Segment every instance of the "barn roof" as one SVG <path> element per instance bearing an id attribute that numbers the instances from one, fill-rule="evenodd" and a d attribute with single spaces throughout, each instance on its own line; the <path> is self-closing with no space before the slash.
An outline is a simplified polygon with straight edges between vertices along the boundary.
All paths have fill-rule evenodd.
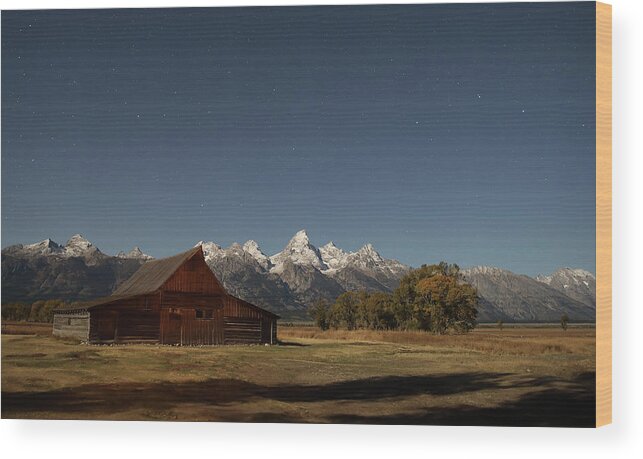
<path id="1" fill-rule="evenodd" d="M 109 296 L 98 298 L 87 302 L 77 303 L 56 309 L 59 311 L 67 311 L 84 310 L 118 301 L 149 294 L 158 291 L 163 285 L 184 263 L 197 254 L 203 254 L 201 245 L 177 255 L 162 259 L 148 261 L 141 266 L 133 275 L 122 284 Z M 226 296 L 233 298 L 249 307 L 253 308 L 273 317 L 278 319 L 280 316 L 253 304 L 235 297 L 226 292 Z"/>
<path id="2" fill-rule="evenodd" d="M 96 306 L 107 304 L 115 301 L 127 299 L 132 298 L 139 295 L 119 295 L 121 296 L 113 295 L 109 296 L 101 297 L 89 301 L 75 302 L 68 306 L 63 306 L 55 309 L 58 311 L 65 311 L 84 310 L 92 308 Z"/>
<path id="3" fill-rule="evenodd" d="M 145 263 L 128 279 L 115 290 L 110 296 L 98 298 L 87 302 L 82 302 L 57 309 L 63 311 L 86 309 L 120 300 L 131 298 L 136 296 L 148 294 L 156 291 L 177 271 L 179 267 L 193 256 L 201 251 L 201 245 L 187 251 L 167 258 L 149 261 Z"/>
<path id="4" fill-rule="evenodd" d="M 133 296 L 151 293 L 157 290 L 177 271 L 179 267 L 194 255 L 202 251 L 201 246 L 198 246 L 190 250 L 171 257 L 146 262 L 127 280 L 122 284 L 113 292 L 112 296 Z"/>

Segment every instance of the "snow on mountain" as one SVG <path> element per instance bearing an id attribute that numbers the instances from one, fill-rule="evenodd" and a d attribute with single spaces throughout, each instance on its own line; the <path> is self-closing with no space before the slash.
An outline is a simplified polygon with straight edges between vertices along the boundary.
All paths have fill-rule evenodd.
<path id="1" fill-rule="evenodd" d="M 269 258 L 273 265 L 271 271 L 279 273 L 282 269 L 282 265 L 286 259 L 297 265 L 311 266 L 319 270 L 328 269 L 322 258 L 318 249 L 312 245 L 305 230 L 300 230 L 295 234 L 282 251 Z"/>
<path id="2" fill-rule="evenodd" d="M 331 241 L 319 249 L 322 260 L 326 265 L 328 269 L 332 269 L 336 270 L 345 267 L 348 261 L 349 254 L 340 248 L 339 248 Z"/>
<path id="3" fill-rule="evenodd" d="M 217 244 L 211 241 L 209 242 L 199 241 L 194 247 L 201 246 L 204 253 L 204 257 L 207 263 L 209 264 L 214 260 L 221 257 L 225 254 L 225 250 Z"/>
<path id="4" fill-rule="evenodd" d="M 228 290 L 234 295 L 288 317 L 307 318 L 305 309 L 321 297 L 331 302 L 342 292 L 351 290 L 392 291 L 399 285 L 399 281 L 411 268 L 397 261 L 382 257 L 370 243 L 353 252 L 344 251 L 331 242 L 318 249 L 312 245 L 304 229 L 293 237 L 282 251 L 270 257 L 263 253 L 256 242 L 251 240 L 242 245 L 235 243 L 225 249 L 213 242 L 198 242 L 203 249 L 206 261 Z M 87 299 L 107 295 L 150 257 L 136 247 L 130 252 L 111 257 L 102 253 L 89 241 L 77 233 L 63 247 L 50 239 L 27 245 L 18 244 L 2 249 L 3 295 L 14 301 L 53 298 Z M 463 279 L 475 286 L 481 298 L 478 319 L 482 321 L 508 320 L 517 321 L 557 321 L 564 312 L 574 321 L 593 321 L 595 316 L 595 279 L 593 274 L 579 269 L 563 268 L 548 276 L 540 276 L 536 279 L 494 267 L 480 266 L 460 271 Z"/>
<path id="5" fill-rule="evenodd" d="M 484 266 L 478 266 L 460 271 L 462 278 L 475 287 L 481 300 L 478 310 L 478 320 L 483 321 L 502 320 L 506 317 L 510 320 L 527 322 L 532 321 L 540 321 L 553 322 L 559 320 L 562 314 L 567 314 L 572 321 L 593 321 L 596 313 L 584 303 L 555 288 L 526 275 L 517 274 L 500 268 Z"/>
<path id="6" fill-rule="evenodd" d="M 61 254 L 63 252 L 63 248 L 58 244 L 49 238 L 42 241 L 32 244 L 21 246 L 22 250 L 26 252 L 31 254 L 46 255 Z"/>
<path id="7" fill-rule="evenodd" d="M 81 235 L 75 233 L 63 247 L 49 238 L 36 243 L 24 245 L 20 244 L 3 249 L 3 253 L 13 254 L 23 256 L 54 256 L 67 258 L 68 257 L 91 257 L 94 255 L 102 255 L 99 249 Z"/>
<path id="8" fill-rule="evenodd" d="M 85 238 L 80 234 L 74 234 L 68 241 L 64 247 L 64 251 L 66 256 L 71 257 L 82 257 L 89 254 L 99 252 L 99 251 L 90 241 Z"/>
<path id="9" fill-rule="evenodd" d="M 347 256 L 346 264 L 359 268 L 386 274 L 391 274 L 395 276 L 406 273 L 409 269 L 409 267 L 395 260 L 389 259 L 385 259 L 375 250 L 373 246 L 369 243 L 360 248 L 357 252 L 351 253 Z"/>
<path id="10" fill-rule="evenodd" d="M 126 253 L 122 251 L 115 255 L 119 258 L 133 259 L 148 260 L 155 258 L 142 252 L 142 250 L 136 245 L 131 251 Z"/>
<path id="11" fill-rule="evenodd" d="M 560 269 L 549 275 L 540 275 L 535 278 L 537 280 L 591 307 L 595 309 L 596 301 L 596 280 L 593 274 L 585 270 L 565 267 Z"/>
<path id="12" fill-rule="evenodd" d="M 271 262 L 269 257 L 262 252 L 257 242 L 253 240 L 250 240 L 243 244 L 243 250 L 249 254 L 258 262 L 260 266 L 267 270 L 271 267 Z"/>

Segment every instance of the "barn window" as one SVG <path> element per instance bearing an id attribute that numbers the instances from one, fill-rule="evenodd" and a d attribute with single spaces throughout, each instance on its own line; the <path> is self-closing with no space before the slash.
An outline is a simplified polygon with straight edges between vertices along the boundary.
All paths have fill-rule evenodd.
<path id="1" fill-rule="evenodd" d="M 196 318 L 199 319 L 212 319 L 213 315 L 212 310 L 196 309 Z"/>

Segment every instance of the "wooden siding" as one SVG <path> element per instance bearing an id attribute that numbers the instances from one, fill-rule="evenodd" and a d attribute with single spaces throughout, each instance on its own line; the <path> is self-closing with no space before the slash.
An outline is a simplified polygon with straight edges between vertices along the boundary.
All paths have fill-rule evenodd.
<path id="1" fill-rule="evenodd" d="M 277 342 L 277 323 L 276 319 L 268 317 L 263 317 L 261 321 L 261 343 L 276 344 Z"/>
<path id="2" fill-rule="evenodd" d="M 262 342 L 261 323 L 261 319 L 253 319 L 225 316 L 224 316 L 224 344 L 257 344 Z"/>
<path id="3" fill-rule="evenodd" d="M 224 296 L 217 294 L 185 293 L 161 292 L 159 295 L 159 300 L 162 308 L 205 308 L 212 309 L 217 308 L 222 309 L 224 304 Z"/>
<path id="4" fill-rule="evenodd" d="M 158 295 L 145 295 L 121 300 L 90 310 L 90 322 L 89 337 L 91 342 L 101 343 L 116 342 L 158 342 L 160 326 L 160 304 Z"/>
<path id="5" fill-rule="evenodd" d="M 171 292 L 180 292 L 210 294 L 216 294 L 223 295 L 225 291 L 204 260 L 202 256 L 193 256 L 177 269 L 171 277 L 162 285 L 161 290 Z"/>
<path id="6" fill-rule="evenodd" d="M 88 341 L 89 337 L 90 317 L 89 313 L 85 311 L 86 312 L 54 313 L 53 328 L 53 336 L 65 337 L 78 339 L 84 341 Z"/>
<path id="7" fill-rule="evenodd" d="M 263 311 L 244 301 L 229 295 L 224 298 L 224 316 L 257 319 L 261 319 L 265 315 Z"/>
<path id="8" fill-rule="evenodd" d="M 160 318 L 160 343 L 165 344 L 192 345 L 215 345 L 224 343 L 223 315 L 222 307 L 205 309 L 210 311 L 212 318 L 196 318 L 196 309 L 192 308 L 162 308 Z"/>
<path id="9" fill-rule="evenodd" d="M 247 302 L 231 296 L 226 296 L 224 300 L 223 316 L 225 343 L 228 344 L 238 343 L 251 344 L 267 343 L 272 344 L 276 343 L 276 319 L 273 315 L 262 310 Z"/>

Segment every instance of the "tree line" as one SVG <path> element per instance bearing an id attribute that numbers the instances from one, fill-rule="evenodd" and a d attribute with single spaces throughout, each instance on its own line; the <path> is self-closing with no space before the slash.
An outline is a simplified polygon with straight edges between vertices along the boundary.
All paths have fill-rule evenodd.
<path id="1" fill-rule="evenodd" d="M 399 287 L 391 293 L 358 291 L 350 291 L 342 294 L 332 304 L 322 299 L 318 301 L 312 306 L 310 313 L 317 326 L 323 330 L 331 328 L 352 330 L 359 329 L 386 330 L 426 330 L 437 334 L 450 333 L 463 333 L 472 330 L 476 323 L 478 296 L 474 287 L 462 281 L 459 274 L 459 266 L 442 262 L 438 264 L 425 265 L 408 273 L 401 279 Z"/>
<path id="2" fill-rule="evenodd" d="M 39 300 L 30 304 L 26 303 L 18 302 L 2 304 L 1 309 L 1 314 L 2 320 L 11 321 L 46 322 L 53 322 L 54 309 L 68 305 L 63 300 Z"/>

